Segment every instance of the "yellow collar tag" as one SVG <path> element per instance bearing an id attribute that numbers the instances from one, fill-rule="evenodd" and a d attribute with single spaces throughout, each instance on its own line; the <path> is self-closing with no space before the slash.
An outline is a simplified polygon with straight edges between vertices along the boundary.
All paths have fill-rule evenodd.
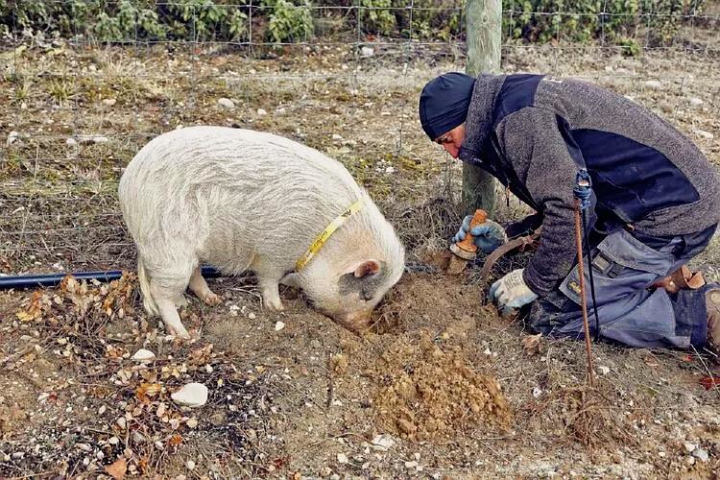
<path id="1" fill-rule="evenodd" d="M 363 200 L 360 199 L 353 204 L 332 221 L 318 237 L 314 241 L 300 259 L 296 263 L 295 267 L 296 271 L 299 271 L 306 266 L 338 228 L 349 218 L 363 207 Z"/>

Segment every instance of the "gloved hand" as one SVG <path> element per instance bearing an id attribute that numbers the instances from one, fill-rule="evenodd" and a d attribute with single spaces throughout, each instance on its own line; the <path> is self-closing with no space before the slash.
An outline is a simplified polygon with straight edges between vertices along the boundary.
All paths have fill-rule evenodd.
<path id="1" fill-rule="evenodd" d="M 489 293 L 490 299 L 497 302 L 499 309 L 502 309 L 502 314 L 507 315 L 511 314 L 513 310 L 530 303 L 538 298 L 538 295 L 528 288 L 523 279 L 523 273 L 524 269 L 516 269 L 492 284 Z"/>
<path id="2" fill-rule="evenodd" d="M 507 242 L 508 238 L 503 227 L 494 221 L 486 220 L 485 222 L 471 229 L 469 233 L 474 236 L 474 244 L 486 254 L 490 253 Z M 470 223 L 472 219 L 472 214 L 464 218 L 460 229 L 452 239 L 452 243 L 456 243 L 462 241 L 466 236 L 468 232 Z"/>

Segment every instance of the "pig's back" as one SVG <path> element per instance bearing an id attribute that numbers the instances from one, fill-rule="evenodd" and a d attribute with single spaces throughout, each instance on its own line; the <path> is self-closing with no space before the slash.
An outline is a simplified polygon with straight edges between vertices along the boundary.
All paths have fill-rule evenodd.
<path id="1" fill-rule="evenodd" d="M 297 248 L 289 248 L 288 255 L 295 257 L 307 246 L 307 239 L 315 235 L 343 210 L 361 197 L 372 203 L 345 168 L 338 162 L 315 150 L 285 138 L 268 133 L 222 127 L 199 126 L 172 131 L 155 138 L 141 149 L 125 170 L 119 188 L 121 206 L 129 228 L 136 238 L 151 238 L 160 230 L 163 238 L 173 238 L 193 243 L 203 252 L 230 252 L 242 249 L 259 240 L 285 242 L 294 237 L 303 240 Z M 377 216 L 373 205 L 361 213 L 360 217 Z"/>

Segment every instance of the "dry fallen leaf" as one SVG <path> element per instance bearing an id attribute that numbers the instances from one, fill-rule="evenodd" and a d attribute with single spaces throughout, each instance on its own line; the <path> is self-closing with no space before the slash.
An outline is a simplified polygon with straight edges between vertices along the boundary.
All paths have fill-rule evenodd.
<path id="1" fill-rule="evenodd" d="M 116 461 L 112 464 L 105 467 L 105 472 L 112 477 L 117 480 L 123 479 L 127 471 L 127 463 L 125 459 L 121 458 Z"/>
<path id="2" fill-rule="evenodd" d="M 522 344 L 525 351 L 527 355 L 532 356 L 541 352 L 542 348 L 541 339 L 543 334 L 533 335 L 527 336 L 522 339 Z"/>
<path id="3" fill-rule="evenodd" d="M 175 447 L 183 443 L 183 439 L 180 435 L 176 434 L 175 434 L 173 435 L 172 435 L 168 442 L 169 446 Z"/>
<path id="4" fill-rule="evenodd" d="M 151 403 L 150 398 L 161 392 L 162 386 L 156 383 L 142 383 L 136 391 L 136 396 L 142 403 L 147 404 Z"/>

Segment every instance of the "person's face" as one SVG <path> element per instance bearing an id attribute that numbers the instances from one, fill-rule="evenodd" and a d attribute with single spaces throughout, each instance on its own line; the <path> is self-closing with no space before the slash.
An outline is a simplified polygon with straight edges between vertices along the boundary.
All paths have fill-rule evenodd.
<path id="1" fill-rule="evenodd" d="M 465 137 L 465 128 L 464 123 L 437 138 L 435 142 L 441 145 L 453 158 L 457 159 L 459 154 L 460 149 Z"/>

